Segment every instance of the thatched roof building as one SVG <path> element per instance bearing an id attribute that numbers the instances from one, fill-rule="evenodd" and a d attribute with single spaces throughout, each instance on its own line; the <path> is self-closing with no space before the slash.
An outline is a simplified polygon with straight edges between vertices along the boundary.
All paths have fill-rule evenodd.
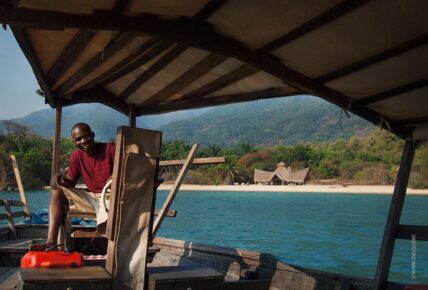
<path id="1" fill-rule="evenodd" d="M 290 173 L 287 181 L 288 183 L 299 184 L 304 184 L 308 178 L 309 176 L 309 168 L 305 168 L 300 170 L 294 171 L 290 171 Z"/>
<path id="2" fill-rule="evenodd" d="M 254 178 L 254 182 L 257 184 L 282 184 L 280 185 L 289 184 L 304 184 L 307 180 L 309 176 L 309 168 L 302 169 L 300 170 L 294 171 L 289 167 L 285 167 L 285 163 L 281 162 L 277 165 L 277 169 L 273 172 L 255 169 Z"/>
<path id="3" fill-rule="evenodd" d="M 257 184 L 269 184 L 272 178 L 272 176 L 274 172 L 265 171 L 263 170 L 255 169 L 254 178 L 254 182 Z"/>

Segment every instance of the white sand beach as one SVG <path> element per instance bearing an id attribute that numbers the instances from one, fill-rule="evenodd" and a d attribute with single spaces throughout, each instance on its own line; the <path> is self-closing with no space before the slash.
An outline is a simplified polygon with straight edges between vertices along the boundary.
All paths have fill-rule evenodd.
<path id="1" fill-rule="evenodd" d="M 205 185 L 183 184 L 179 189 L 183 191 L 232 191 L 253 192 L 257 191 L 264 192 L 312 192 L 335 193 L 351 193 L 355 194 L 359 193 L 364 194 L 392 194 L 394 186 L 374 185 L 350 185 L 346 186 L 334 185 L 314 185 L 310 184 L 301 186 L 273 185 L 257 185 L 253 184 L 247 185 Z M 408 194 L 423 195 L 428 195 L 428 189 L 414 189 L 408 188 L 407 192 Z M 170 190 L 173 185 L 171 184 L 161 184 L 159 187 L 160 190 Z"/>

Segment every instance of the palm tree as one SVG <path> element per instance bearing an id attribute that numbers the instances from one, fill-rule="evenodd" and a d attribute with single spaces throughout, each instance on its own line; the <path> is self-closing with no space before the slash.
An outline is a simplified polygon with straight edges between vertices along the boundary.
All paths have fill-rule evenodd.
<path id="1" fill-rule="evenodd" d="M 226 184 L 232 184 L 234 180 L 239 174 L 239 168 L 237 164 L 237 159 L 232 157 L 228 158 L 230 157 L 226 158 L 226 163 L 222 164 L 218 166 L 218 169 L 220 169 L 223 176 Z"/>

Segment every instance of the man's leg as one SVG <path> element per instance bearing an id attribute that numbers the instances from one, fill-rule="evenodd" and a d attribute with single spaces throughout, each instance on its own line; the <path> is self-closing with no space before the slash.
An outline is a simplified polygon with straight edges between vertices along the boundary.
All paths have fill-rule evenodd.
<path id="1" fill-rule="evenodd" d="M 43 251 L 47 248 L 53 246 L 57 244 L 57 239 L 60 226 L 63 218 L 65 206 L 68 202 L 61 187 L 57 189 L 52 189 L 50 198 L 49 211 L 49 215 L 48 236 L 45 244 L 35 245 L 31 245 L 29 250 L 36 251 Z"/>
<path id="2" fill-rule="evenodd" d="M 62 188 L 60 188 L 51 191 L 50 203 L 49 208 L 49 222 L 47 244 L 52 245 L 56 245 L 58 236 L 59 229 L 63 218 L 64 212 L 64 207 L 67 202 L 67 200 L 63 192 Z"/>

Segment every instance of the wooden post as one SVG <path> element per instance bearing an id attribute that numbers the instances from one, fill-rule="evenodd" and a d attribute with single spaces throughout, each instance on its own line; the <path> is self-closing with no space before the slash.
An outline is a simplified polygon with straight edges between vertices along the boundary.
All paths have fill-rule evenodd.
<path id="1" fill-rule="evenodd" d="M 51 172 L 52 176 L 58 173 L 59 173 L 60 159 L 60 148 L 61 132 L 62 110 L 62 105 L 59 101 L 56 106 L 55 123 L 54 135 L 53 139 L 53 143 L 52 164 L 52 168 Z"/>
<path id="2" fill-rule="evenodd" d="M 226 160 L 224 156 L 220 157 L 215 157 L 201 158 L 197 158 L 193 159 L 192 165 L 197 165 L 216 164 L 223 164 L 227 161 Z M 186 160 L 185 159 L 179 160 L 163 160 L 159 162 L 159 167 L 172 166 L 182 165 L 184 164 Z"/>
<path id="3" fill-rule="evenodd" d="M 391 202 L 381 247 L 376 270 L 376 274 L 374 284 L 374 290 L 381 290 L 386 289 L 387 281 L 391 263 L 395 242 L 397 230 L 399 223 L 404 202 L 410 173 L 416 145 L 414 141 L 410 140 L 406 140 L 404 147 L 399 169 Z"/>
<path id="4" fill-rule="evenodd" d="M 129 127 L 134 128 L 136 127 L 136 106 L 134 105 L 130 105 L 129 108 Z"/>
<path id="5" fill-rule="evenodd" d="M 190 165 L 192 164 L 193 160 L 196 155 L 196 152 L 198 148 L 198 144 L 194 144 L 191 149 L 184 163 L 178 176 L 163 205 L 159 212 L 158 216 L 154 224 L 152 232 L 152 240 L 156 234 L 159 229 L 161 224 L 167 213 L 182 183 L 183 182 Z"/>
<path id="6" fill-rule="evenodd" d="M 14 224 L 12 212 L 8 200 L 3 200 L 5 213 L 7 217 L 8 221 L 8 225 L 10 232 L 10 239 L 15 240 L 17 239 L 17 235 L 15 226 Z"/>
<path id="7" fill-rule="evenodd" d="M 15 155 L 10 155 L 11 161 L 12 161 L 12 165 L 14 172 L 19 191 L 21 200 L 25 214 L 26 217 L 30 217 L 30 211 L 29 211 L 25 193 L 21 177 L 17 161 Z"/>
<path id="8" fill-rule="evenodd" d="M 51 177 L 58 173 L 60 168 L 60 148 L 61 132 L 62 110 L 62 104 L 58 101 L 56 104 L 55 123 L 54 134 L 52 143 L 53 147 L 52 152 L 52 162 Z M 58 244 L 64 244 L 65 240 L 64 238 L 65 232 L 64 225 L 63 223 L 60 227 L 58 234 L 58 239 L 57 237 Z"/>

